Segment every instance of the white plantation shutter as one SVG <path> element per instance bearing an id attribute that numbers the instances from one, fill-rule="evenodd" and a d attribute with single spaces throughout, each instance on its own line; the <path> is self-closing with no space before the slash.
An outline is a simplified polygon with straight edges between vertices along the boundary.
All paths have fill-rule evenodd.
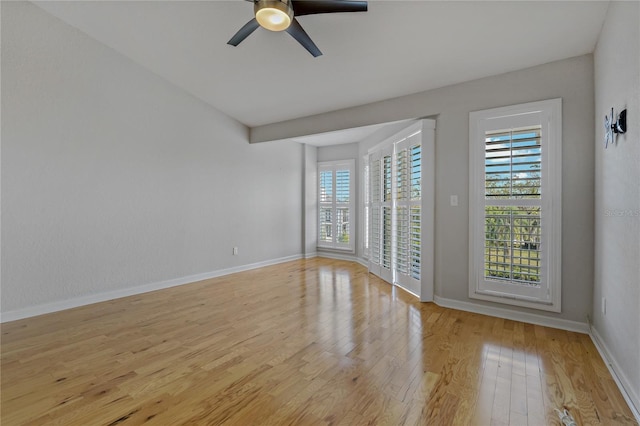
<path id="1" fill-rule="evenodd" d="M 369 259 L 371 272 L 418 295 L 421 291 L 421 258 L 422 218 L 421 214 L 422 196 L 422 135 L 420 130 L 413 130 L 395 139 L 393 143 L 370 154 L 370 163 L 371 227 L 370 241 L 371 247 Z"/>
<path id="2" fill-rule="evenodd" d="M 369 258 L 369 267 L 370 271 L 380 276 L 381 248 L 381 181 L 382 177 L 381 172 L 381 165 L 380 152 L 369 156 L 370 184 L 369 182 L 370 200 L 370 208 L 369 241 L 370 245 Z"/>
<path id="3" fill-rule="evenodd" d="M 333 237 L 333 170 L 321 170 L 319 176 L 319 205 L 319 240 L 320 244 L 332 243 Z"/>
<path id="4" fill-rule="evenodd" d="M 370 217 L 371 213 L 370 190 L 370 168 L 368 155 L 363 158 L 363 200 L 364 204 L 363 237 L 363 256 L 365 259 L 369 259 L 370 241 Z"/>
<path id="5" fill-rule="evenodd" d="M 470 133 L 471 201 L 470 225 L 472 241 L 470 248 L 470 297 L 560 312 L 561 197 L 561 104 L 559 99 L 471 113 Z"/>
<path id="6" fill-rule="evenodd" d="M 392 192 L 393 188 L 392 181 L 392 148 L 378 151 L 369 156 L 370 164 L 370 189 L 371 209 L 370 242 L 369 268 L 371 272 L 388 281 L 392 281 L 392 260 L 393 252 L 392 237 L 393 231 Z"/>
<path id="7" fill-rule="evenodd" d="M 382 212 L 381 216 L 382 220 L 381 239 L 382 237 L 381 252 L 381 259 L 382 277 L 388 280 L 392 280 L 392 258 L 393 230 L 392 193 L 393 189 L 392 180 L 392 152 L 383 153 L 381 164 L 382 168 L 382 201 L 381 199 Z"/>
<path id="8" fill-rule="evenodd" d="M 318 247 L 354 250 L 354 239 L 352 234 L 353 228 L 352 220 L 354 211 L 353 202 L 354 198 L 353 193 L 354 159 L 334 162 L 324 162 L 318 164 L 319 172 L 319 228 Z"/>
<path id="9" fill-rule="evenodd" d="M 396 248 L 395 280 L 398 284 L 415 294 L 420 294 L 421 248 L 421 193 L 422 155 L 421 132 L 416 132 L 396 144 Z"/>
<path id="10" fill-rule="evenodd" d="M 423 152 L 422 144 L 411 146 L 409 153 L 410 165 L 409 171 L 410 199 L 410 217 L 409 221 L 410 229 L 410 245 L 411 277 L 419 281 L 421 277 L 421 240 L 422 218 L 421 210 L 423 189 L 422 186 L 422 170 L 423 164 L 422 160 Z"/>
<path id="11" fill-rule="evenodd" d="M 487 131 L 485 135 L 485 239 L 484 249 L 485 255 L 484 278 L 488 279 L 535 287 L 540 285 L 542 263 L 541 252 L 541 175 L 542 154 L 541 141 L 541 126 L 537 125 L 525 129 L 513 130 Z M 522 199 L 532 200 L 533 205 L 522 205 Z"/>
<path id="12" fill-rule="evenodd" d="M 410 231 L 410 272 L 412 279 L 421 280 L 421 231 L 422 225 L 421 206 L 410 206 L 410 217 L 409 221 Z"/>

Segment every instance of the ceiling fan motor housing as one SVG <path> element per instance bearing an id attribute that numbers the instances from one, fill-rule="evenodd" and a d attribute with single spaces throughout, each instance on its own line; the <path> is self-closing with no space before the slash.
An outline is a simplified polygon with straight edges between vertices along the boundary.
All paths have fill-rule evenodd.
<path id="1" fill-rule="evenodd" d="M 254 13 L 258 22 L 262 27 L 272 31 L 282 31 L 287 29 L 291 23 L 294 17 L 294 11 L 291 5 L 291 0 L 259 0 L 254 3 Z"/>

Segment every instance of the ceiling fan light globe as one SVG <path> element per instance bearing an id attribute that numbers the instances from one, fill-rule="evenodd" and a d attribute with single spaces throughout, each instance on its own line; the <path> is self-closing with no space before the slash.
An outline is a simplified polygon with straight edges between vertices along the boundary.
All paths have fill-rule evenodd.
<path id="1" fill-rule="evenodd" d="M 290 26 L 293 16 L 293 11 L 287 2 L 285 2 L 278 0 L 261 0 L 255 3 L 255 16 L 258 23 L 264 28 L 273 31 L 281 31 L 285 30 Z"/>

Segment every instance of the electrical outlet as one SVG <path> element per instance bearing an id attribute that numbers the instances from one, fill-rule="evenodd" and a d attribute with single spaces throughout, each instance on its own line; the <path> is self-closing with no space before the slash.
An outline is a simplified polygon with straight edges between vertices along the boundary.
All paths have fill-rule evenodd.
<path id="1" fill-rule="evenodd" d="M 238 255 L 238 247 L 233 247 L 233 255 Z"/>
<path id="2" fill-rule="evenodd" d="M 456 195 L 451 195 L 450 198 L 450 205 L 453 206 L 458 206 L 458 196 Z"/>
<path id="3" fill-rule="evenodd" d="M 602 308 L 602 314 L 605 315 L 606 315 L 606 298 L 604 297 L 602 297 L 602 305 L 601 310 Z"/>

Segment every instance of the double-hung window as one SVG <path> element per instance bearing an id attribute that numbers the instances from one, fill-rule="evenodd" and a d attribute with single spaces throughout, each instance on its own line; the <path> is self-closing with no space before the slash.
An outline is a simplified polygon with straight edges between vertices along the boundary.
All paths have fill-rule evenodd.
<path id="1" fill-rule="evenodd" d="M 561 274 L 561 99 L 544 101 L 470 113 L 470 297 L 558 312 L 560 311 Z"/>
<path id="2" fill-rule="evenodd" d="M 335 161 L 318 163 L 319 181 L 318 192 L 319 196 L 318 247 L 335 249 L 354 250 L 354 237 L 353 233 L 355 212 L 354 203 L 354 178 L 355 160 L 350 160 Z"/>

